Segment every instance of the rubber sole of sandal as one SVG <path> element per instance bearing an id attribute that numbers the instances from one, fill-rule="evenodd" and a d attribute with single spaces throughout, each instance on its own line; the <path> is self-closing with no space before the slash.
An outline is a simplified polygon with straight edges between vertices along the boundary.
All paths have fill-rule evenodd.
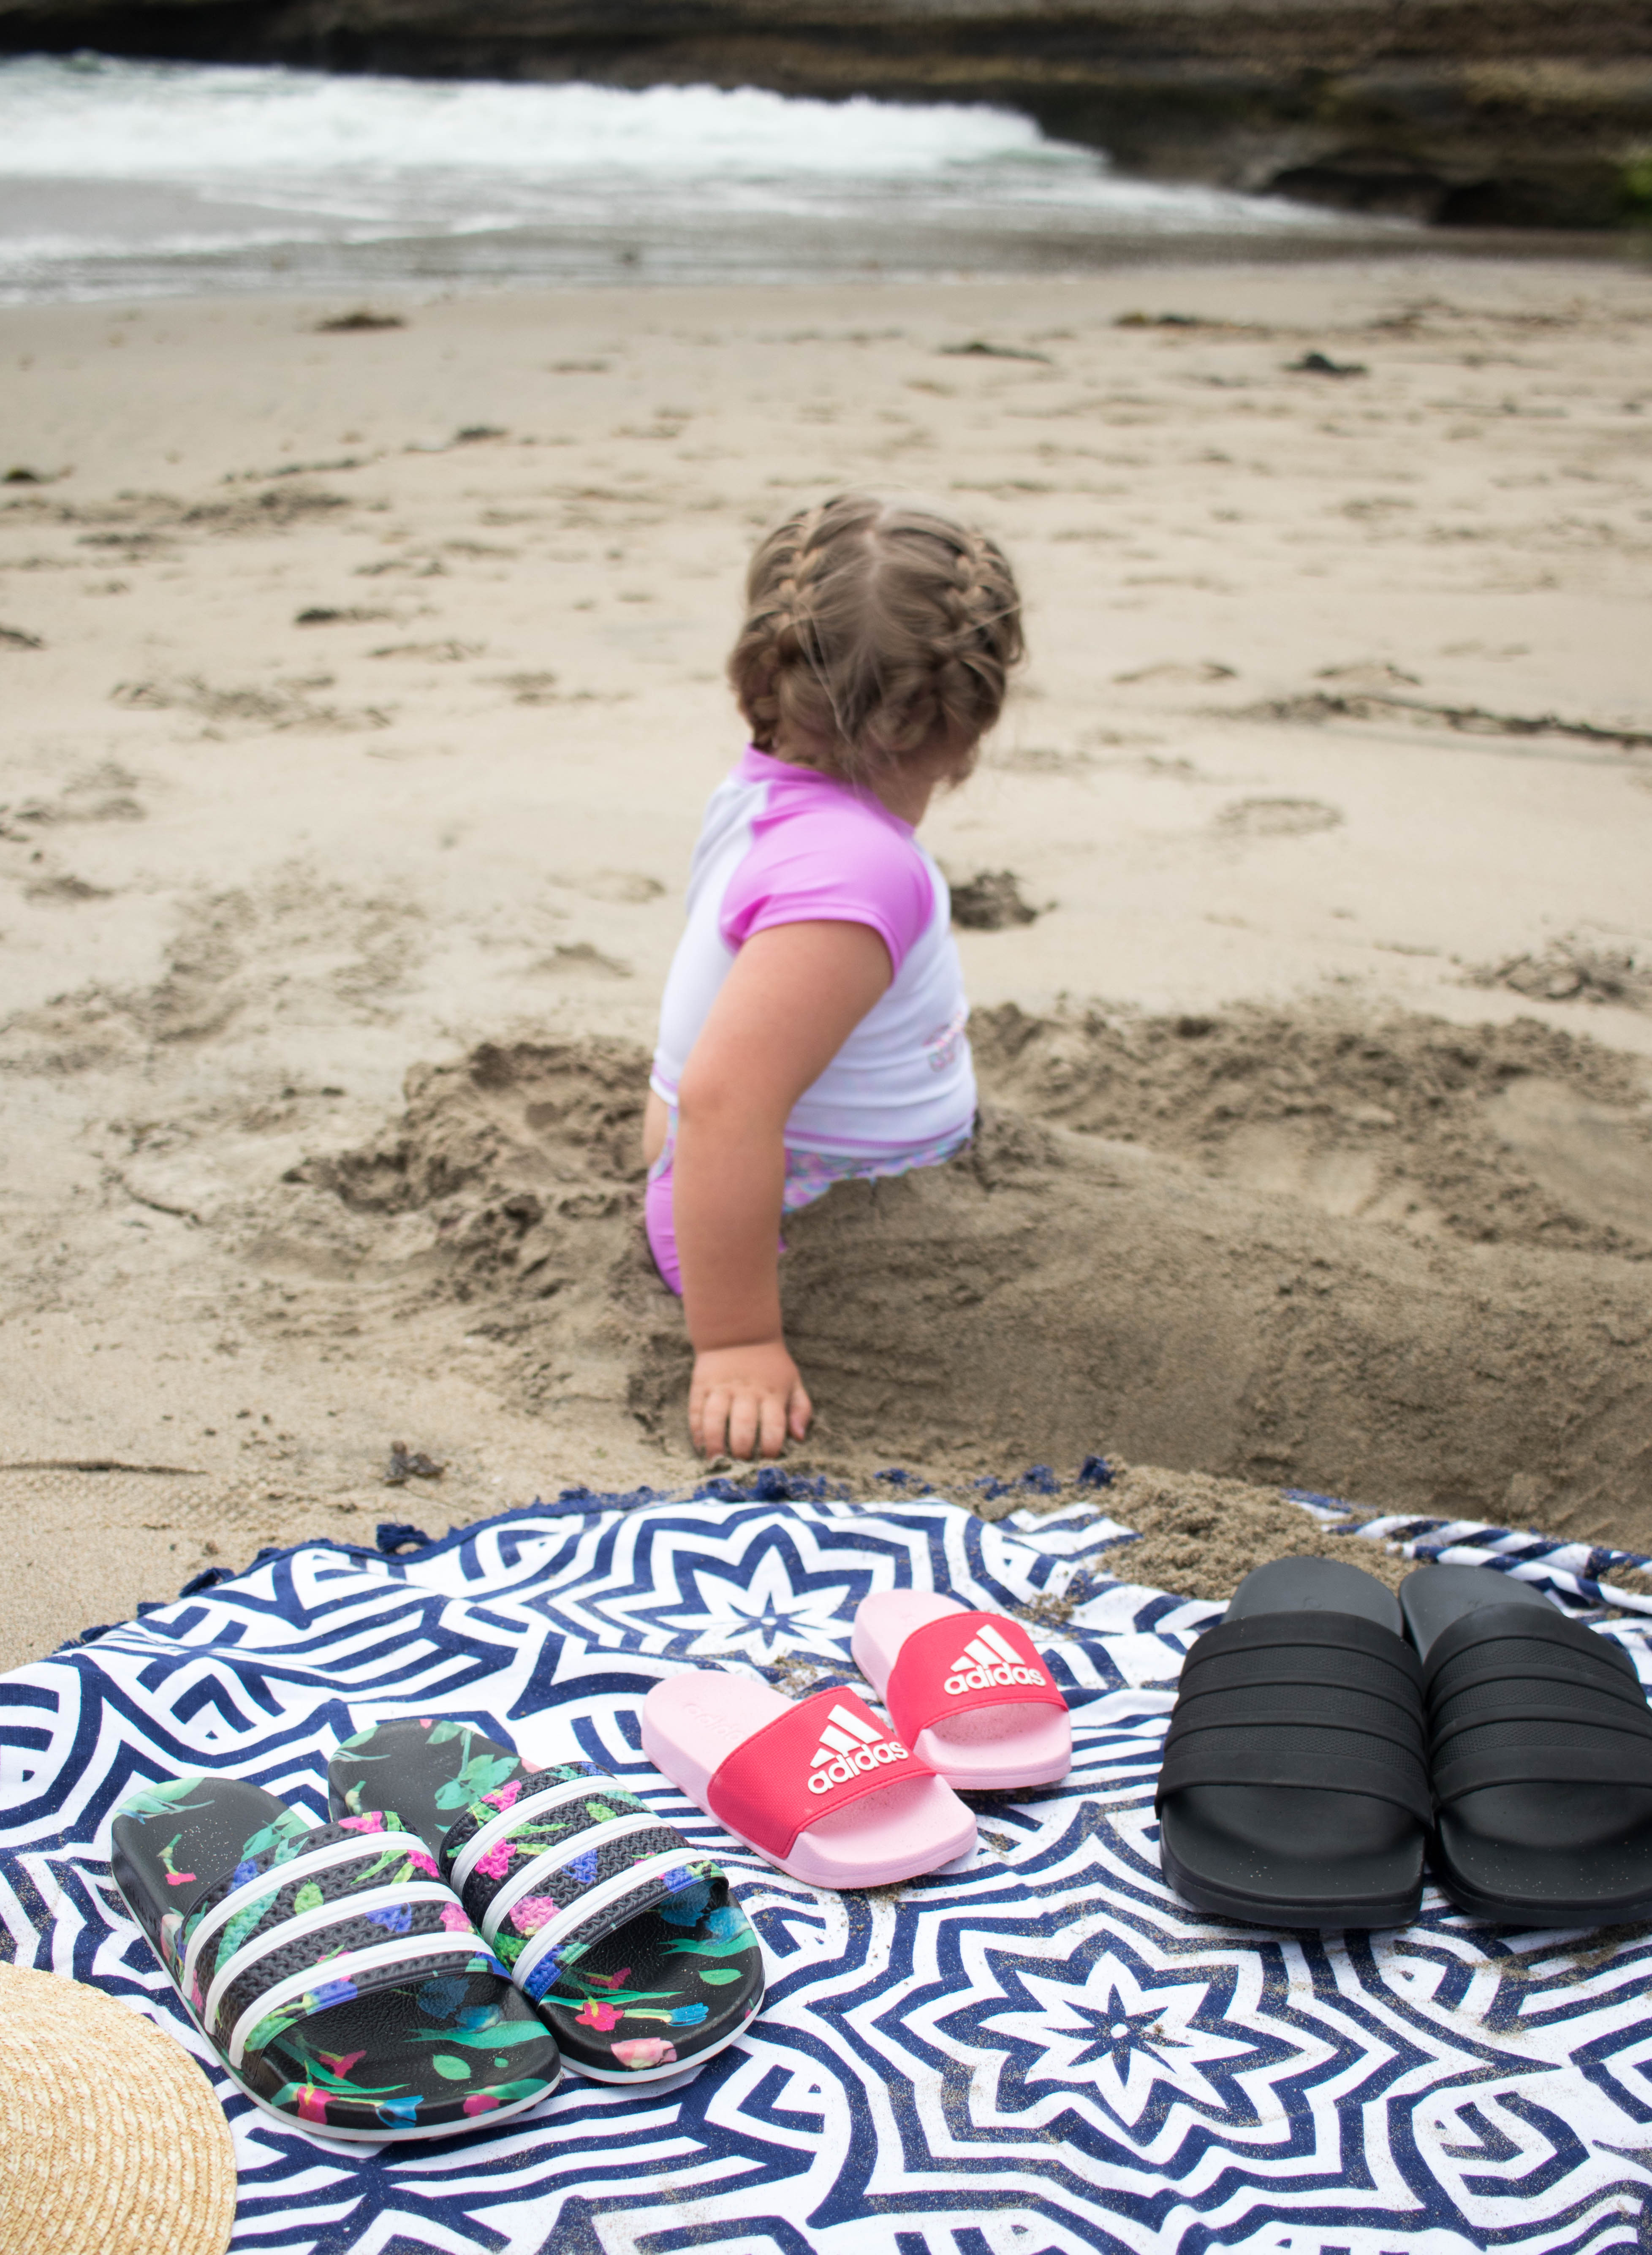
<path id="1" fill-rule="evenodd" d="M 1164 1876 L 1184 1901 L 1206 1913 L 1259 1926 L 1376 1930 L 1407 1924 L 1417 1914 L 1423 1896 L 1424 1829 L 1397 1807 L 1339 1792 L 1301 1787 L 1202 1785 L 1184 1789 L 1164 1808 L 1160 1828 L 1160 1858 Z M 1375 1577 L 1339 1561 L 1306 1557 L 1276 1561 L 1255 1570 L 1241 1583 L 1224 1618 L 1288 1612 L 1351 1613 L 1400 1637 L 1403 1623 L 1395 1598 Z"/>
<path id="2" fill-rule="evenodd" d="M 1652 1894 L 1601 1901 L 1583 1906 L 1520 1896 L 1510 1892 L 1488 1893 L 1466 1883 L 1459 1872 L 1444 1871 L 1437 1863 L 1435 1878 L 1455 1907 L 1469 1916 L 1484 1922 L 1522 1931 L 1536 1930 L 1587 1931 L 1602 1927 L 1639 1923 L 1652 1920 Z"/>
<path id="3" fill-rule="evenodd" d="M 1417 1916 L 1422 1900 L 1421 1844 L 1412 1853 L 1409 1842 L 1386 1851 L 1381 1844 L 1367 1853 L 1386 1862 L 1391 1855 L 1404 1871 L 1400 1883 L 1386 1892 L 1355 1899 L 1339 1884 L 1330 1893 L 1288 1894 L 1277 1887 L 1278 1866 L 1256 1864 L 1256 1886 L 1223 1886 L 1208 1876 L 1209 1848 L 1238 1854 L 1230 1829 L 1213 1838 L 1204 1830 L 1195 1835 L 1195 1844 L 1207 1849 L 1205 1870 L 1185 1867 L 1161 1827 L 1160 1859 L 1164 1877 L 1185 1903 L 1208 1914 L 1262 1927 L 1336 1930 L 1375 1930 L 1407 1925 Z M 1305 1802 L 1346 1805 L 1348 1796 L 1292 1788 L 1204 1788 L 1199 1793 L 1247 1795 L 1249 1815 L 1273 1820 L 1282 1835 L 1323 1813 L 1328 1831 L 1337 1825 L 1340 1815 L 1334 1804 L 1318 1811 L 1303 1807 Z M 1409 1876 L 1414 1860 L 1417 1876 Z"/>
<path id="4" fill-rule="evenodd" d="M 1491 1923 L 1527 1928 L 1584 1928 L 1652 1919 L 1652 1790 L 1585 1782 L 1488 1787 L 1438 1815 L 1432 1861 L 1437 1879 L 1453 1904 L 1471 1916 Z M 1440 1636 L 1473 1610 L 1512 1605 L 1528 1606 L 1552 1619 L 1557 1609 L 1532 1584 L 1482 1567 L 1445 1565 L 1421 1568 L 1401 1584 L 1400 1603 L 1412 1641 L 1423 1659 Z M 1599 1643 L 1632 1680 L 1639 1679 L 1622 1647 L 1604 1637 Z"/>

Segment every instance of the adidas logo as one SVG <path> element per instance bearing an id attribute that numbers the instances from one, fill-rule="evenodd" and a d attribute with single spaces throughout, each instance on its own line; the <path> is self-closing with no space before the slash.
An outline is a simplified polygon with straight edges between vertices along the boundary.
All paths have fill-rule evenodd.
<path id="1" fill-rule="evenodd" d="M 953 1663 L 953 1670 L 943 1688 L 949 1696 L 997 1686 L 1042 1684 L 1045 1680 L 1042 1673 L 1026 1666 L 1006 1639 L 988 1623 Z"/>
<path id="2" fill-rule="evenodd" d="M 910 1758 L 908 1750 L 896 1739 L 884 1738 L 882 1732 L 838 1704 L 832 1709 L 812 1761 L 807 1788 L 813 1794 L 824 1794 L 838 1784 L 851 1782 L 857 1772 L 868 1773 L 879 1766 Z"/>

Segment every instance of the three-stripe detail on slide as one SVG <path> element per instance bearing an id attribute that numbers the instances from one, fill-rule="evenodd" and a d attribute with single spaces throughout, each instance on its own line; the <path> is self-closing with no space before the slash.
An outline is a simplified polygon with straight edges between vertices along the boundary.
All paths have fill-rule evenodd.
<path id="1" fill-rule="evenodd" d="M 453 1857 L 447 1875 L 453 1890 L 460 1893 L 473 1872 L 495 1846 L 538 1821 L 556 1807 L 592 1796 L 608 1782 L 600 1773 L 591 1770 L 573 1779 L 521 1794 L 511 1806 L 481 1826 Z M 572 1853 L 590 1843 L 590 1827 L 584 1833 L 571 1837 L 566 1852 Z M 631 1802 L 635 1797 L 615 1787 L 607 1796 Z"/>
<path id="2" fill-rule="evenodd" d="M 689 1864 L 685 1849 L 680 1845 L 642 1858 L 606 1879 L 586 1889 L 569 1905 L 558 1911 L 536 1930 L 528 1946 L 512 1966 L 512 1978 L 526 1994 L 538 1999 L 550 1984 L 535 1981 L 536 1972 L 550 1952 L 555 1951 L 588 1927 L 602 1925 L 604 1914 L 632 1895 L 642 1896 L 650 1882 L 680 1881 L 712 1868 L 702 1862 Z"/>
<path id="3" fill-rule="evenodd" d="M 418 1837 L 390 1830 L 360 1837 L 330 1841 L 256 1872 L 228 1892 L 201 1916 L 188 1941 L 179 1980 L 204 2029 L 220 2044 L 231 2069 L 239 2069 L 263 2028 L 285 2007 L 308 1997 L 345 1998 L 457 1957 L 469 1967 L 491 1960 L 489 1952 L 444 1883 L 406 1876 L 387 1881 L 383 1873 L 398 1857 L 429 1868 L 428 1852 Z M 264 1924 L 283 1894 L 325 1876 L 340 1890 L 328 1900 Z M 393 1929 L 399 1918 L 402 1933 L 369 1941 L 360 1934 L 361 1922 Z M 213 1952 L 238 1926 L 243 1936 L 221 1962 L 213 1963 Z M 211 1968 L 205 1995 L 200 1984 Z M 345 1935 L 356 1928 L 354 1947 Z"/>
<path id="4" fill-rule="evenodd" d="M 671 1843 L 667 1861 L 681 1862 L 689 1852 L 686 1844 L 649 1811 L 589 1825 L 534 1857 L 511 1875 L 491 1898 L 481 1919 L 482 1936 L 491 1942 L 517 1904 L 555 1880 L 556 1874 L 579 1858 L 594 1854 L 606 1844 L 639 1833 L 662 1835 Z M 590 1893 L 590 1881 L 575 1880 L 568 1900 L 559 1907 L 564 1912 L 577 1905 Z"/>

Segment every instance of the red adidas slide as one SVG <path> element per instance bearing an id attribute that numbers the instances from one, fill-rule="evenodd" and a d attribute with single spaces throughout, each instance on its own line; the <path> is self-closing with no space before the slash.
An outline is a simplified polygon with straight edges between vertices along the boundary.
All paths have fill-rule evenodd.
<path id="1" fill-rule="evenodd" d="M 851 1644 L 855 1664 L 882 1698 L 902 1741 L 953 1786 L 962 1790 L 997 1790 L 1051 1783 L 1065 1774 L 1072 1761 L 1071 1725 L 1065 1702 L 1022 1626 L 1002 1615 L 968 1610 L 953 1598 L 907 1589 L 868 1596 L 858 1607 Z"/>
<path id="2" fill-rule="evenodd" d="M 975 1840 L 975 1817 L 925 1761 L 877 1720 L 857 1695 L 846 1689 L 825 1690 L 795 1704 L 763 1684 L 720 1670 L 691 1668 L 656 1684 L 643 1702 L 642 1749 L 659 1770 L 731 1832 L 794 1878 L 818 1887 L 855 1888 L 890 1884 L 931 1871 L 971 1850 Z"/>

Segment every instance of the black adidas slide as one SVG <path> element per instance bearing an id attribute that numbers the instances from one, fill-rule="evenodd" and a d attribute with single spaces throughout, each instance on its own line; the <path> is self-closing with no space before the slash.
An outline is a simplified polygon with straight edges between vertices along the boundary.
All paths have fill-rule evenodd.
<path id="1" fill-rule="evenodd" d="M 474 1928 L 420 1840 L 384 1824 L 315 1825 L 255 1785 L 206 1774 L 164 1781 L 130 1796 L 114 1818 L 111 1867 L 119 1891 L 226 2069 L 249 2098 L 283 2124 L 360 2142 L 446 2136 L 525 2112 L 556 2088 L 561 2069 L 556 2042 Z"/>
<path id="2" fill-rule="evenodd" d="M 1182 1899 L 1200 1910 L 1266 1925 L 1368 1928 L 1405 1924 L 1420 1908 L 1425 1834 L 1430 1816 L 1420 1664 L 1403 1638 L 1401 1608 L 1388 1590 L 1359 1568 L 1320 1557 L 1276 1560 L 1241 1581 L 1222 1622 L 1201 1636 L 1186 1659 L 1167 1738 L 1156 1795 L 1163 1872 Z"/>
<path id="3" fill-rule="evenodd" d="M 1481 1919 L 1525 1927 L 1574 1927 L 1652 1918 L 1652 1713 L 1631 1661 L 1620 1645 L 1567 1619 L 1535 1587 L 1481 1567 L 1428 1566 L 1406 1577 L 1400 1593 L 1408 1630 L 1423 1661 L 1431 1737 L 1431 1761 L 1437 1811 L 1436 1877 L 1458 1907 Z"/>
<path id="4" fill-rule="evenodd" d="M 422 1836 L 472 1921 L 555 2034 L 566 2065 L 595 2079 L 631 2083 L 674 2076 L 703 2063 L 741 2035 L 763 2002 L 765 1972 L 756 1935 L 731 1895 L 728 1876 L 608 1774 L 580 1761 L 537 1770 L 467 1723 L 430 1718 L 392 1721 L 360 1732 L 338 1749 L 328 1769 L 331 1808 L 346 1820 L 376 1813 Z"/>

